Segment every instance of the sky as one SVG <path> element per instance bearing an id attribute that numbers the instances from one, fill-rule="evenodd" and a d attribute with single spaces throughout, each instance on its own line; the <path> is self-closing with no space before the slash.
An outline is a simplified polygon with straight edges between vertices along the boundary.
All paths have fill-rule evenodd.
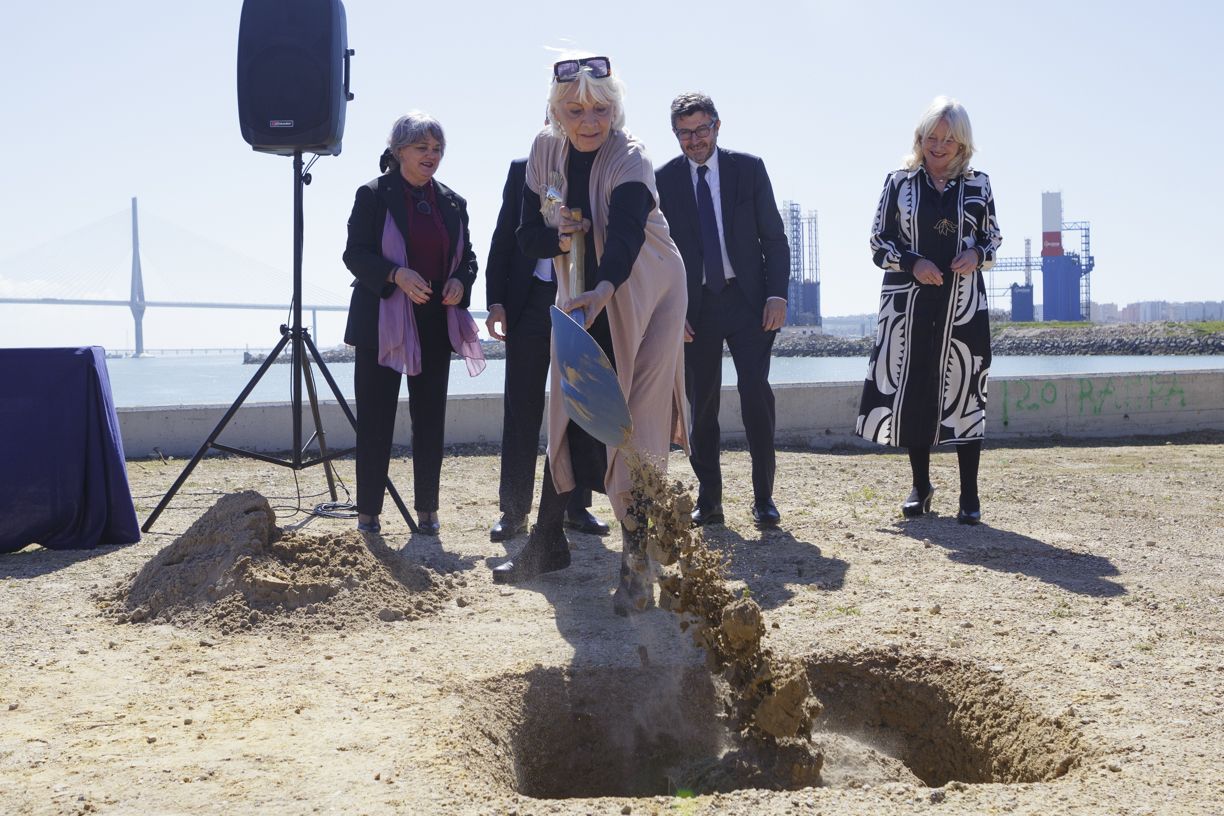
<path id="1" fill-rule="evenodd" d="M 1026 236 L 1040 244 L 1041 191 L 1062 191 L 1065 220 L 1089 220 L 1096 263 L 1091 292 L 1097 302 L 1223 300 L 1224 282 L 1207 242 L 1219 233 L 1224 167 L 1220 160 L 1223 5 L 1212 2 L 1037 2 L 928 5 L 896 2 L 779 2 L 672 4 L 634 0 L 605 4 L 463 2 L 425 5 L 384 0 L 348 0 L 346 8 L 355 100 L 348 104 L 342 154 L 318 160 L 304 198 L 306 302 L 345 303 L 351 277 L 340 260 L 355 189 L 373 177 L 392 120 L 413 108 L 432 113 L 446 128 L 447 153 L 436 177 L 468 200 L 473 244 L 483 267 L 509 160 L 525 155 L 541 119 L 555 50 L 570 47 L 607 55 L 627 87 L 627 123 L 659 165 L 679 153 L 667 116 L 670 99 L 683 90 L 701 89 L 715 99 L 722 122 L 720 145 L 763 157 L 778 198 L 818 212 L 824 315 L 865 314 L 876 308 L 880 280 L 866 243 L 882 182 L 910 146 L 915 122 L 936 94 L 955 96 L 969 111 L 978 149 L 972 164 L 991 176 L 1004 242 L 1000 256 L 1021 257 Z M 236 57 L 241 1 L 180 4 L 161 0 L 117 0 L 104 4 L 43 0 L 6 8 L 6 47 L 0 51 L 3 163 L 0 167 L 0 296 L 127 296 L 131 197 L 139 198 L 146 298 L 286 303 L 292 291 L 292 175 L 290 159 L 253 152 L 240 136 L 236 97 Z M 99 344 L 122 349 L 135 341 L 127 309 L 0 305 L 0 346 Z M 271 347 L 284 313 L 150 309 L 143 320 L 146 347 Z M 341 342 L 344 313 L 323 313 L 315 337 L 321 347 Z M 473 294 L 473 308 L 484 307 L 483 276 Z"/>

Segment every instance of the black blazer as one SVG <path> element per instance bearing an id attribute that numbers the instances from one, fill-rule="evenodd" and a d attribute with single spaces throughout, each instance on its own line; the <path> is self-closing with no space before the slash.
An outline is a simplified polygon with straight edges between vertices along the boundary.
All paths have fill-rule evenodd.
<path id="1" fill-rule="evenodd" d="M 783 224 L 763 161 L 759 157 L 718 148 L 718 161 L 724 243 L 739 286 L 750 304 L 762 311 L 767 297 L 787 298 L 790 270 L 790 252 Z M 694 324 L 701 304 L 703 273 L 703 256 L 695 193 L 687 157 L 680 155 L 656 171 L 659 205 L 669 223 L 671 234 L 684 260 L 688 282 L 688 320 Z"/>
<path id="2" fill-rule="evenodd" d="M 516 325 L 524 310 L 537 261 L 525 255 L 519 247 L 515 233 L 521 221 L 527 159 L 523 158 L 511 162 L 502 195 L 502 204 L 491 240 L 486 268 L 486 305 L 502 304 L 506 312 L 506 328 L 511 329 Z"/>
<path id="3" fill-rule="evenodd" d="M 348 239 L 343 255 L 344 264 L 355 276 L 344 340 L 349 345 L 378 347 L 379 299 L 389 297 L 397 287 L 386 279 L 396 265 L 382 256 L 381 243 L 386 214 L 389 210 L 407 245 L 410 240 L 404 181 L 396 168 L 358 188 L 348 224 Z M 465 288 L 459 305 L 463 309 L 469 306 L 478 268 L 470 239 L 466 201 L 447 187 L 435 180 L 438 204 L 448 233 L 448 253 L 452 252 L 458 235 L 462 234 L 463 255 L 454 276 Z"/>

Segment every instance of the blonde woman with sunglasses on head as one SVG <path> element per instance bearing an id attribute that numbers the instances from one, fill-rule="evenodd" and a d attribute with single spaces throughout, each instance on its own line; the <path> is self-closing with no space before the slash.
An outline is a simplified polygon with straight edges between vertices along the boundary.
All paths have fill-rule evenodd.
<path id="1" fill-rule="evenodd" d="M 687 298 L 684 266 L 659 207 L 653 167 L 643 146 L 625 129 L 624 88 L 606 56 L 576 56 L 555 62 L 548 96 L 549 126 L 536 137 L 529 155 L 519 244 L 525 255 L 553 259 L 558 273 L 574 241 L 586 242 L 586 279 L 572 292 L 563 274 L 558 274 L 558 306 L 568 312 L 583 310 L 588 330 L 611 360 L 634 423 L 628 446 L 664 469 L 672 442 L 687 447 L 687 421 L 683 385 L 683 337 Z M 623 550 L 619 584 L 613 596 L 613 610 L 622 616 L 648 608 L 654 604 L 653 580 L 642 550 L 643 518 L 625 524 L 630 495 L 630 475 L 624 453 L 602 445 L 568 420 L 560 398 L 549 402 L 547 463 L 537 522 L 525 549 L 494 571 L 494 581 L 515 584 L 570 565 L 570 554 L 561 523 L 567 495 L 578 486 L 606 492 L 622 528 Z M 552 395 L 560 395 L 560 371 L 554 354 L 550 378 Z M 587 217 L 580 222 L 570 217 L 575 209 Z"/>

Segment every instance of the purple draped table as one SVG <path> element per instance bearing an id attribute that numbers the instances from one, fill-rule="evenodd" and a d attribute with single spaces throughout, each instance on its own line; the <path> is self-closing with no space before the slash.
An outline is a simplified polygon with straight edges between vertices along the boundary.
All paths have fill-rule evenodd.
<path id="1" fill-rule="evenodd" d="M 14 552 L 34 543 L 52 549 L 81 549 L 138 542 L 141 538 L 129 487 L 123 449 L 102 347 L 0 349 L 0 553 Z"/>

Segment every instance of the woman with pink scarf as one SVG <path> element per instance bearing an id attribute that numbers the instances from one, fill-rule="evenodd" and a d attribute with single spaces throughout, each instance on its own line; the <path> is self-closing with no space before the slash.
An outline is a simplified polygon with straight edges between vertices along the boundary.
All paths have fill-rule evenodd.
<path id="1" fill-rule="evenodd" d="M 357 492 L 358 528 L 364 532 L 379 533 L 401 377 L 407 375 L 411 423 L 415 505 L 421 533 L 439 534 L 438 504 L 451 351 L 466 358 L 470 376 L 484 369 L 475 322 L 467 310 L 478 267 L 469 236 L 466 201 L 433 178 L 446 150 L 442 126 L 430 115 L 413 111 L 394 122 L 380 166 L 384 174 L 359 188 L 348 224 L 348 239 L 342 260 L 355 277 L 344 341 L 356 347 L 355 384 L 357 419 Z"/>

